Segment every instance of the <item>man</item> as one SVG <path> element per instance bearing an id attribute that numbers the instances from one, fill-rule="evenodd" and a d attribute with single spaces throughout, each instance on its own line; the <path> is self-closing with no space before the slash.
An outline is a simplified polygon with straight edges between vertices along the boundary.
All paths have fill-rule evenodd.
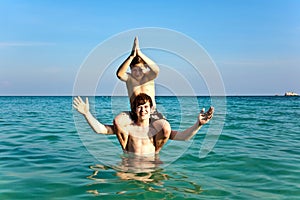
<path id="1" fill-rule="evenodd" d="M 76 110 L 80 113 L 83 114 L 89 124 L 96 133 L 105 134 L 116 134 L 123 150 L 124 151 L 133 153 L 137 155 L 149 156 L 153 155 L 158 154 L 165 142 L 161 143 L 160 137 L 162 137 L 163 132 L 161 127 L 157 124 L 150 123 L 150 119 L 151 109 L 153 109 L 153 103 L 151 98 L 148 94 L 141 93 L 136 96 L 132 103 L 133 123 L 126 125 L 123 127 L 114 127 L 117 125 L 104 125 L 97 120 L 97 119 L 93 117 L 89 110 L 89 103 L 87 97 L 85 103 L 80 97 L 74 98 L 73 105 Z M 170 125 L 167 121 L 164 125 L 169 127 L 169 131 L 167 134 L 171 136 L 167 139 L 178 140 L 187 140 L 194 136 L 200 129 L 206 123 L 213 117 L 214 109 L 212 106 L 205 114 L 203 110 L 199 115 L 197 121 L 194 125 L 182 132 L 176 131 L 171 131 Z M 116 129 L 121 130 L 119 133 Z"/>

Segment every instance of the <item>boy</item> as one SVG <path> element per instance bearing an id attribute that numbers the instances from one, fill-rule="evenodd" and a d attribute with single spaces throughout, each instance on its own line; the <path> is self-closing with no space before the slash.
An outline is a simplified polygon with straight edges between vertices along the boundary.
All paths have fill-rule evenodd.
<path id="1" fill-rule="evenodd" d="M 151 59 L 146 56 L 140 51 L 137 37 L 135 37 L 134 43 L 132 51 L 130 55 L 121 65 L 118 69 L 116 74 L 118 78 L 122 81 L 126 82 L 127 91 L 130 99 L 130 104 L 132 104 L 133 99 L 140 93 L 145 93 L 151 97 L 153 104 L 155 110 L 156 108 L 154 79 L 158 76 L 159 72 L 159 68 Z M 131 73 L 126 72 L 130 65 Z"/>

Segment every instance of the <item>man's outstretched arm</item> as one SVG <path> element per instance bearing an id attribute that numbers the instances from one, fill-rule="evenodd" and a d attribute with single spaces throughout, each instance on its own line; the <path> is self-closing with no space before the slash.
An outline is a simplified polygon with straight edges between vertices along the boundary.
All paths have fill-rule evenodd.
<path id="1" fill-rule="evenodd" d="M 101 123 L 90 113 L 89 108 L 89 102 L 87 96 L 86 98 L 86 102 L 83 101 L 80 96 L 76 97 L 75 97 L 73 101 L 73 106 L 77 111 L 83 115 L 90 126 L 96 133 L 101 134 L 114 134 L 114 129 L 113 125 L 104 125 Z"/>
<path id="2" fill-rule="evenodd" d="M 194 136 L 201 128 L 204 124 L 208 123 L 211 118 L 213 117 L 214 109 L 212 106 L 205 114 L 203 109 L 198 116 L 198 119 L 196 123 L 192 126 L 189 128 L 185 130 L 180 132 L 178 131 L 171 131 L 171 134 L 169 139 L 174 140 L 188 140 Z"/>

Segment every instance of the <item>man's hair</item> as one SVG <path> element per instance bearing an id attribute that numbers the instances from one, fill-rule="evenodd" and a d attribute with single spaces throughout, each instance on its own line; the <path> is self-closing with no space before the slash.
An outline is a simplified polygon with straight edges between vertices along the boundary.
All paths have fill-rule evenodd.
<path id="1" fill-rule="evenodd" d="M 140 63 L 145 64 L 144 60 L 140 57 L 139 56 L 135 56 L 131 62 L 130 64 L 130 68 L 133 68 L 135 65 L 140 64 Z"/>
<path id="2" fill-rule="evenodd" d="M 136 110 L 137 107 L 146 103 L 149 102 L 151 108 L 153 105 L 153 104 L 152 100 L 150 96 L 144 93 L 141 93 L 135 97 L 131 105 L 131 112 L 132 116 L 131 116 L 134 121 L 138 120 L 137 119 Z"/>

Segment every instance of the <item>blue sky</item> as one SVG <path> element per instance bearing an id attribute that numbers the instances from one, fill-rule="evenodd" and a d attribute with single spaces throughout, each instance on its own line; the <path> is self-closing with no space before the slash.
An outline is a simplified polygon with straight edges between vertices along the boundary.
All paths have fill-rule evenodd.
<path id="1" fill-rule="evenodd" d="M 20 0 L 0 0 L 0 95 L 72 95 L 74 82 L 81 65 L 95 47 L 99 44 L 117 34 L 129 30 L 146 27 L 157 27 L 169 29 L 182 33 L 191 38 L 204 48 L 215 63 L 222 77 L 227 95 L 267 95 L 282 94 L 287 91 L 294 91 L 300 94 L 300 11 L 300 1 L 296 0 L 230 0 L 224 1 L 220 0 L 204 1 L 199 0 L 179 1 L 113 1 L 109 0 L 105 1 L 64 0 L 60 1 Z M 115 74 L 111 74 L 111 82 L 117 81 Z M 148 56 L 154 59 L 158 56 L 148 52 Z M 105 91 L 97 90 L 99 96 L 107 92 Z M 206 94 L 204 87 L 198 94 Z M 120 63 L 116 63 L 116 69 Z M 140 41 L 142 47 L 143 41 Z"/>

